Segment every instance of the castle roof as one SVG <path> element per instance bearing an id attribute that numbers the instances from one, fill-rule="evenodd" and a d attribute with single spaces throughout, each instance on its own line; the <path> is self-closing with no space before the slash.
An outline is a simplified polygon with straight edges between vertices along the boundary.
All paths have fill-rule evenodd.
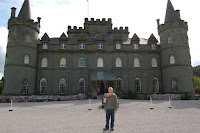
<path id="1" fill-rule="evenodd" d="M 132 38 L 132 40 L 137 41 L 139 41 L 139 38 L 136 33 L 135 33 Z"/>
<path id="2" fill-rule="evenodd" d="M 50 41 L 50 39 L 47 33 L 45 31 L 45 33 L 41 39 L 43 40 L 41 41 Z"/>
<path id="3" fill-rule="evenodd" d="M 63 32 L 64 33 L 60 36 L 59 40 L 62 41 L 66 41 L 67 39 L 67 37 L 65 33 Z"/>
<path id="4" fill-rule="evenodd" d="M 31 15 L 30 6 L 29 0 L 25 0 L 18 16 L 18 17 L 27 19 L 27 20 L 31 19 Z"/>
<path id="5" fill-rule="evenodd" d="M 167 9 L 166 10 L 165 23 L 169 22 L 173 22 L 177 20 L 180 20 L 180 18 L 179 14 L 175 11 L 173 6 L 170 0 L 168 0 Z"/>
<path id="6" fill-rule="evenodd" d="M 152 33 L 148 40 L 149 43 L 157 43 L 158 41 Z"/>

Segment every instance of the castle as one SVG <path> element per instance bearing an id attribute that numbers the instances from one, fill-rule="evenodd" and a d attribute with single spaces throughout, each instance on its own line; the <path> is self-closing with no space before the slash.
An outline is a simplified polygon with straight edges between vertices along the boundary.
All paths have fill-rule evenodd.
<path id="1" fill-rule="evenodd" d="M 12 7 L 11 17 L 8 22 L 8 27 L 9 31 L 6 58 L 4 74 L 4 83 L 3 95 L 30 95 L 34 94 L 41 95 L 45 94 L 52 95 L 69 95 L 81 93 L 90 94 L 90 93 L 103 94 L 109 86 L 113 87 L 116 94 L 126 94 L 130 90 L 142 98 L 155 93 L 189 94 L 194 96 L 193 81 L 193 73 L 191 64 L 191 60 L 187 34 L 188 28 L 187 22 L 181 20 L 179 10 L 174 10 L 173 6 L 170 0 L 168 2 L 164 24 L 161 24 L 157 19 L 158 31 L 160 38 L 160 44 L 153 34 L 147 39 L 141 39 L 135 33 L 131 39 L 129 35 L 128 27 L 113 28 L 111 19 L 92 19 L 85 18 L 84 27 L 68 26 L 67 36 L 64 32 L 59 38 L 50 38 L 46 32 L 41 39 L 38 39 L 40 28 L 40 18 L 35 22 L 31 18 L 29 0 L 25 0 L 17 18 L 15 14 L 16 8 Z"/>

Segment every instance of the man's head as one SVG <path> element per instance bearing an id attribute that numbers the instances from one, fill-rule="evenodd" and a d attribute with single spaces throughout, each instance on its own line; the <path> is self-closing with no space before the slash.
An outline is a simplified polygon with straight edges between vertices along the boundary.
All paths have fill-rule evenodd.
<path id="1" fill-rule="evenodd" d="M 108 91 L 111 95 L 113 93 L 113 89 L 114 88 L 110 87 L 109 86 Z"/>

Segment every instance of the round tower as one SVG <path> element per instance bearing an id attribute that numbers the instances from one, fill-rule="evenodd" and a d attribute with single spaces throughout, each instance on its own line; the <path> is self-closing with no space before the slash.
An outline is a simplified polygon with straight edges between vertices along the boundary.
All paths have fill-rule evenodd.
<path id="1" fill-rule="evenodd" d="M 38 36 L 40 28 L 40 18 L 38 18 L 38 22 L 35 22 L 31 19 L 30 8 L 29 0 L 25 0 L 23 5 L 17 18 L 15 15 L 16 8 L 12 7 L 11 17 L 8 22 L 8 31 L 9 29 L 7 48 L 6 56 L 6 60 L 4 70 L 4 83 L 5 81 L 3 93 L 5 95 L 27 95 L 34 94 L 35 92 L 36 86 L 36 82 L 37 60 L 37 56 Z"/>
<path id="2" fill-rule="evenodd" d="M 188 34 L 187 36 L 188 27 L 187 22 L 181 20 L 179 10 L 175 11 L 172 4 L 170 0 L 168 0 L 168 2 L 164 24 L 159 25 L 159 20 L 157 20 L 158 22 L 158 30 L 160 38 L 161 48 L 161 57 L 162 73 L 163 87 L 164 93 L 186 94 L 187 93 L 192 96 L 194 96 L 193 81 L 193 70 L 191 64 L 190 50 L 188 42 Z"/>

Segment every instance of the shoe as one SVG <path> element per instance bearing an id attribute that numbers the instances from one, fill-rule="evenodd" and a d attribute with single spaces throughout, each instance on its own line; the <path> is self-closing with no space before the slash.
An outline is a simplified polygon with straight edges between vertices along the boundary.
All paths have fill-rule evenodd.
<path id="1" fill-rule="evenodd" d="M 103 130 L 108 130 L 110 129 L 105 127 Z"/>
<path id="2" fill-rule="evenodd" d="M 111 131 L 114 131 L 114 128 L 111 128 Z"/>

